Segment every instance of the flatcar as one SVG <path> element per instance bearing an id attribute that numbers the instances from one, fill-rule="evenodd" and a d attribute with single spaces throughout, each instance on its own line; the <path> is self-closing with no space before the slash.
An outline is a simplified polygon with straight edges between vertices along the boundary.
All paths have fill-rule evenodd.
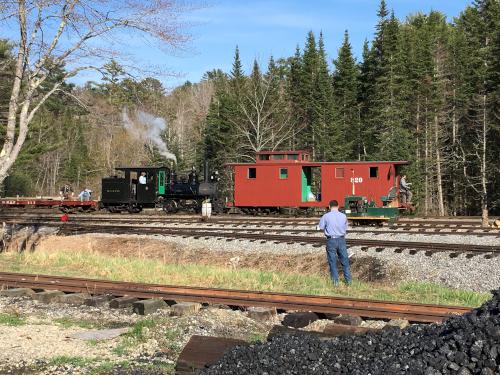
<path id="1" fill-rule="evenodd" d="M 228 204 L 232 211 L 238 210 L 245 213 L 261 213 L 282 212 L 293 213 L 322 212 L 328 205 L 330 200 L 336 199 L 351 220 L 362 223 L 394 220 L 400 211 L 408 208 L 399 203 L 399 186 L 401 169 L 409 163 L 405 161 L 367 161 L 345 162 L 317 162 L 312 160 L 309 151 L 289 151 L 269 152 L 256 152 L 256 163 L 232 163 L 228 164 L 233 170 L 233 201 Z"/>
<path id="2" fill-rule="evenodd" d="M 21 197 L 17 196 L 13 197 L 0 198 L 0 208 L 24 208 L 28 209 L 35 208 L 57 208 L 63 212 L 71 212 L 75 210 L 79 210 L 84 212 L 97 210 L 100 202 L 92 200 L 85 201 L 74 199 L 66 199 L 62 197 L 46 197 L 42 196 L 34 197 Z"/>
<path id="3" fill-rule="evenodd" d="M 124 167 L 116 169 L 118 175 L 102 178 L 102 188 L 101 207 L 111 212 L 118 212 L 126 210 L 132 213 L 139 212 L 144 208 L 161 207 L 165 212 L 174 213 L 181 209 L 185 210 L 200 211 L 203 200 L 211 199 L 216 210 L 217 180 L 213 175 L 209 178 L 205 170 L 205 179 L 200 182 L 194 169 L 185 177 L 178 178 L 175 171 L 167 167 Z"/>

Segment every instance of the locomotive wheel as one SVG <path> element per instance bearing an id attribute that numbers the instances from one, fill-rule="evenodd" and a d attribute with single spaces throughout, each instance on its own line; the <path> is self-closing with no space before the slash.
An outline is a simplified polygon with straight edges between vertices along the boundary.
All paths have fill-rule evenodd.
<path id="1" fill-rule="evenodd" d="M 142 209 L 141 207 L 134 204 L 130 204 L 132 205 L 129 205 L 127 209 L 129 213 L 139 213 Z"/>
<path id="2" fill-rule="evenodd" d="M 214 214 L 220 214 L 224 212 L 224 201 L 220 199 L 214 199 L 212 202 L 212 210 Z"/>
<path id="3" fill-rule="evenodd" d="M 172 200 L 168 200 L 170 201 L 166 201 L 163 206 L 163 210 L 167 213 L 176 213 L 179 209 L 179 207 L 176 201 Z"/>

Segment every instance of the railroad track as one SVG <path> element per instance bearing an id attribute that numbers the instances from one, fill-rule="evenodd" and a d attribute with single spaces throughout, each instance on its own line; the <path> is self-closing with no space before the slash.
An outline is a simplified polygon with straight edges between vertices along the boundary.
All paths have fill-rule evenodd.
<path id="1" fill-rule="evenodd" d="M 479 236 L 500 236 L 500 230 L 493 228 L 482 228 L 477 226 L 463 225 L 455 225 L 451 226 L 440 222 L 435 225 L 431 225 L 426 221 L 415 221 L 416 224 L 409 222 L 401 222 L 389 224 L 384 231 L 379 229 L 370 231 L 377 234 L 387 233 L 392 233 L 397 231 L 409 233 L 425 233 L 441 235 L 464 234 L 471 234 Z M 197 225 L 201 223 L 201 219 L 197 216 L 193 217 L 167 217 L 157 216 L 146 217 L 142 216 L 124 217 L 117 216 L 111 217 L 107 216 L 102 218 L 100 215 L 88 216 L 72 216 L 72 222 L 79 223 L 113 223 L 124 224 L 143 223 L 146 221 L 150 223 L 173 224 L 190 224 Z M 270 227 L 308 226 L 313 227 L 317 224 L 317 219 L 303 218 L 278 219 L 278 220 L 244 218 L 238 217 L 233 218 L 220 217 L 204 222 L 204 225 L 209 226 L 219 225 L 217 226 L 245 227 L 249 226 Z M 60 222 L 59 216 L 8 215 L 0 215 L 0 221 L 8 223 L 39 223 Z M 350 232 L 370 232 L 369 227 L 362 229 L 352 227 Z"/>
<path id="2" fill-rule="evenodd" d="M 230 241 L 235 240 L 245 240 L 264 243 L 268 242 L 294 244 L 310 244 L 315 247 L 324 247 L 324 238 L 314 231 L 317 236 L 308 235 L 290 234 L 291 229 L 280 229 L 274 228 L 268 231 L 260 229 L 240 228 L 169 227 L 161 226 L 115 225 L 100 224 L 45 223 L 44 225 L 53 226 L 59 228 L 59 235 L 70 235 L 94 233 L 178 236 L 197 238 L 213 238 Z M 487 258 L 492 258 L 500 255 L 500 246 L 440 243 L 408 241 L 399 241 L 368 239 L 352 239 L 348 238 L 346 243 L 350 246 L 359 246 L 364 251 L 374 247 L 378 252 L 391 249 L 396 252 L 402 252 L 407 249 L 411 255 L 423 252 L 429 256 L 439 252 L 448 252 L 450 257 L 456 257 L 461 253 L 466 253 L 469 258 L 478 255 L 483 255 Z M 304 231 L 298 229 L 299 233 Z M 278 233 L 283 231 L 285 234 Z"/>
<path id="3" fill-rule="evenodd" d="M 169 222 L 174 221 L 178 222 L 187 221 L 199 220 L 200 215 L 166 215 L 162 213 L 156 214 L 120 214 L 98 213 L 76 213 L 70 215 L 81 219 L 96 220 L 96 218 L 110 220 L 124 220 L 125 218 L 129 220 L 155 220 Z M 223 214 L 214 216 L 210 220 L 214 222 L 255 222 L 277 224 L 277 225 L 301 222 L 306 223 L 316 223 L 320 217 L 298 217 L 276 216 L 244 216 Z M 415 217 L 400 217 L 397 222 L 399 224 L 425 226 L 466 226 L 481 227 L 481 219 L 469 218 L 453 219 L 448 218 L 442 219 L 430 219 Z M 21 212 L 3 211 L 0 215 L 0 219 L 4 217 L 25 217 L 56 218 L 59 214 Z"/>
<path id="4" fill-rule="evenodd" d="M 130 296 L 140 298 L 159 298 L 169 301 L 184 301 L 219 304 L 248 307 L 253 306 L 273 307 L 277 309 L 286 310 L 312 311 L 319 313 L 349 314 L 366 318 L 385 319 L 404 319 L 415 322 L 440 322 L 451 315 L 459 315 L 468 312 L 470 308 L 436 305 L 394 302 L 325 296 L 317 296 L 240 290 L 218 289 L 197 287 L 148 284 L 56 276 L 12 273 L 0 272 L 0 286 L 7 287 L 21 287 L 39 290 L 57 290 L 65 292 L 83 292 L 95 295 L 108 294 L 115 296 Z"/>

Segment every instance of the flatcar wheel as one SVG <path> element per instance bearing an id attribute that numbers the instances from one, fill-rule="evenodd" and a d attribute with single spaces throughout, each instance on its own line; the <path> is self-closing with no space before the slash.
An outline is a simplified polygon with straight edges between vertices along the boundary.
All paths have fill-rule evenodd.
<path id="1" fill-rule="evenodd" d="M 167 213 L 176 213 L 179 209 L 179 207 L 176 201 L 172 200 L 168 200 L 170 201 L 166 201 L 163 206 L 163 210 Z"/>

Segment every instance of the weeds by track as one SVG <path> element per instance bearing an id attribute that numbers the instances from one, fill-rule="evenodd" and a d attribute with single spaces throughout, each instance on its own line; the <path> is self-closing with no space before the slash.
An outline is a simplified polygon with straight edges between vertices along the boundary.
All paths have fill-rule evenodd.
<path id="1" fill-rule="evenodd" d="M 169 301 L 188 301 L 246 307 L 251 306 L 257 306 L 272 307 L 284 310 L 293 310 L 310 311 L 322 313 L 349 314 L 368 318 L 389 319 L 405 319 L 416 322 L 439 322 L 451 315 L 462 314 L 471 310 L 467 308 L 437 305 L 394 302 L 348 298 L 277 293 L 257 291 L 251 291 L 151 284 L 147 284 L 55 276 L 11 273 L 1 272 L 0 277 L 0 287 L 21 287 L 46 290 L 57 290 L 65 292 L 83 292 L 93 294 L 109 294 L 115 296 L 130 296 L 140 298 L 159 298 Z"/>

